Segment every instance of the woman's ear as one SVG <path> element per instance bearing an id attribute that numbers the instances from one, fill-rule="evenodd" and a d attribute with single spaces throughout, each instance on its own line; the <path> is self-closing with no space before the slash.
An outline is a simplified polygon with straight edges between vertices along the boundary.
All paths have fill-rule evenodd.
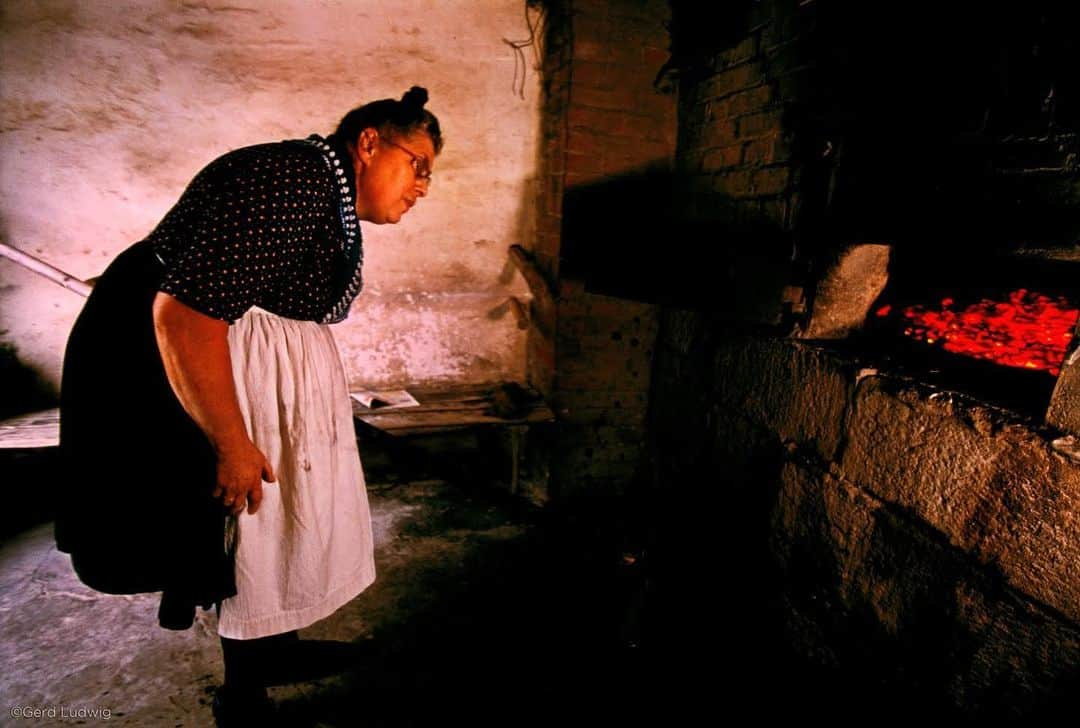
<path id="1" fill-rule="evenodd" d="M 366 162 L 374 153 L 377 146 L 379 136 L 377 130 L 373 128 L 365 128 L 358 136 L 356 148 L 357 154 Z"/>

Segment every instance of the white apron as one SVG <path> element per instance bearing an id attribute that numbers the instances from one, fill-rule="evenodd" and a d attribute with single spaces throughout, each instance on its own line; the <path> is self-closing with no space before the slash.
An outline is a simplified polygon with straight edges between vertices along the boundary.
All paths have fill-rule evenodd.
<path id="1" fill-rule="evenodd" d="M 333 613 L 374 581 L 373 539 L 367 496 L 356 441 L 350 400 L 343 368 L 328 325 L 284 318 L 254 307 L 229 328 L 228 338 L 239 405 L 251 439 L 271 463 L 278 482 L 263 484 L 263 501 L 254 516 L 244 511 L 225 529 L 234 541 L 237 595 L 222 601 L 217 632 L 228 639 L 253 639 L 302 628 Z"/>

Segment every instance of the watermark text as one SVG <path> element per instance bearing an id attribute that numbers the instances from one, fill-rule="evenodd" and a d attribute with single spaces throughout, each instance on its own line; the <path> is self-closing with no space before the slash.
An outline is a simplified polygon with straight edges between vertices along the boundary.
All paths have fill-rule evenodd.
<path id="1" fill-rule="evenodd" d="M 10 707 L 9 712 L 10 716 L 15 719 L 36 719 L 85 720 L 89 719 L 108 720 L 112 717 L 112 709 L 90 706 L 51 705 L 47 706 L 18 705 Z"/>

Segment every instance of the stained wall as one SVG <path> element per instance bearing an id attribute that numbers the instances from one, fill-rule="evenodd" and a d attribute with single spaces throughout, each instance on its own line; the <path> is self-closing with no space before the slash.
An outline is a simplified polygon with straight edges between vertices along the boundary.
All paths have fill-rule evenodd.
<path id="1" fill-rule="evenodd" d="M 539 122 L 537 79 L 530 47 L 522 59 L 505 41 L 530 37 L 523 0 L 401 0 L 394 2 L 271 0 L 150 0 L 111 2 L 16 1 L 0 7 L 0 239 L 83 279 L 98 276 L 117 253 L 147 234 L 176 200 L 195 173 L 216 156 L 245 145 L 332 131 L 345 111 L 368 100 L 400 96 L 412 83 L 426 86 L 447 138 L 429 195 L 398 226 L 364 226 L 366 287 L 348 320 L 335 330 L 351 381 L 355 386 L 525 378 L 525 337 L 504 303 L 512 295 L 527 301 L 530 294 L 507 259 L 507 248 L 534 236 L 534 183 Z M 0 343 L 15 347 L 20 362 L 57 387 L 64 343 L 83 299 L 0 258 Z"/>

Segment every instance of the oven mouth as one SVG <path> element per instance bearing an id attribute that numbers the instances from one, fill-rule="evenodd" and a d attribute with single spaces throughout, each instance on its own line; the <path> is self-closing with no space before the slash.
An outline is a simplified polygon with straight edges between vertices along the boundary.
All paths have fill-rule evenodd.
<path id="1" fill-rule="evenodd" d="M 1043 421 L 1064 362 L 1079 345 L 1076 325 L 1080 316 L 1080 262 L 1049 257 L 1013 255 L 945 260 L 921 255 L 919 260 L 897 256 L 890 265 L 889 281 L 868 311 L 863 327 L 835 344 L 857 359 L 933 386 L 954 391 Z"/>

